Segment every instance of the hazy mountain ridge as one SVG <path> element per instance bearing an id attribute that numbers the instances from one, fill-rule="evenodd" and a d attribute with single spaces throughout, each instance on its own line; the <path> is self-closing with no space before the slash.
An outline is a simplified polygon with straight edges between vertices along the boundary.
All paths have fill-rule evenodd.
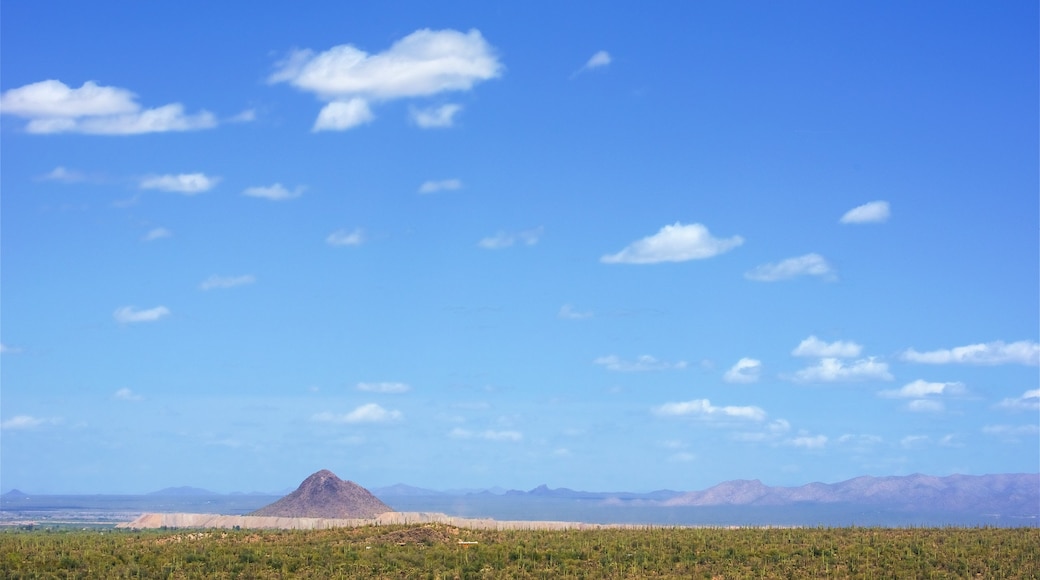
<path id="1" fill-rule="evenodd" d="M 1040 515 L 1040 474 L 954 475 L 942 477 L 914 474 L 914 475 L 881 477 L 863 476 L 832 484 L 816 482 L 797 487 L 770 487 L 757 480 L 738 480 L 726 482 L 705 490 L 688 492 L 661 503 L 668 506 L 782 506 L 803 503 L 842 503 L 876 505 L 911 510 L 966 511 Z"/>

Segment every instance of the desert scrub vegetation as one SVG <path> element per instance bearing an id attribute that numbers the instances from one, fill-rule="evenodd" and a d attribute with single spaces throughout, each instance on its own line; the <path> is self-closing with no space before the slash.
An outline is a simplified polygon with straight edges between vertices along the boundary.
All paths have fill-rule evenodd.
<path id="1" fill-rule="evenodd" d="M 665 528 L 543 531 L 531 530 L 468 530 L 441 524 L 402 526 L 371 526 L 308 531 L 210 530 L 89 531 L 11 530 L 0 532 L 0 578 L 414 578 L 438 579 L 489 578 L 1040 578 L 1040 528 Z"/>

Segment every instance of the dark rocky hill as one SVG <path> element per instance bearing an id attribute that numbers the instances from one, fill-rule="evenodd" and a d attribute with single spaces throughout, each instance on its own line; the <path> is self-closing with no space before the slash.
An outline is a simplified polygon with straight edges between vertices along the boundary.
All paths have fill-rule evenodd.
<path id="1" fill-rule="evenodd" d="M 394 511 L 363 487 L 351 481 L 344 481 L 328 470 L 321 470 L 306 478 L 296 490 L 277 501 L 249 514 L 255 516 L 338 518 L 372 518 L 382 513 Z"/>

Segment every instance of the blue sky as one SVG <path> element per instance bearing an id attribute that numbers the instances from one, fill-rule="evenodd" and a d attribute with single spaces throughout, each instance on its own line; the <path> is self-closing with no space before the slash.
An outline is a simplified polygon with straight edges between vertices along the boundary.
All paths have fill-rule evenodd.
<path id="1" fill-rule="evenodd" d="M 860 475 L 1037 472 L 1040 465 L 1037 12 L 1035 3 L 551 3 L 297 3 L 251 8 L 212 2 L 146 3 L 4 2 L 1 24 L 2 360 L 0 488 L 43 493 L 133 493 L 186 484 L 223 492 L 284 489 L 323 467 L 369 487 L 403 482 L 432 489 L 553 486 L 595 490 L 700 489 L 731 478 L 758 478 L 774 486 L 837 481 Z"/>

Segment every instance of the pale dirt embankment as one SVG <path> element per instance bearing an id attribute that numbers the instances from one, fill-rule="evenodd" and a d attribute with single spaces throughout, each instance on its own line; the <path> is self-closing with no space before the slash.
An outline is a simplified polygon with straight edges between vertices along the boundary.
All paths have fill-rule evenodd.
<path id="1" fill-rule="evenodd" d="M 370 519 L 339 519 L 254 516 L 237 516 L 210 514 L 170 513 L 146 513 L 131 522 L 117 524 L 116 528 L 143 529 L 171 528 L 278 529 L 292 529 L 305 530 L 382 525 L 439 523 L 469 529 L 500 530 L 582 530 L 632 528 L 645 528 L 649 526 L 626 524 L 596 524 L 554 521 L 504 521 L 455 517 L 440 513 L 418 512 L 387 512 Z"/>

